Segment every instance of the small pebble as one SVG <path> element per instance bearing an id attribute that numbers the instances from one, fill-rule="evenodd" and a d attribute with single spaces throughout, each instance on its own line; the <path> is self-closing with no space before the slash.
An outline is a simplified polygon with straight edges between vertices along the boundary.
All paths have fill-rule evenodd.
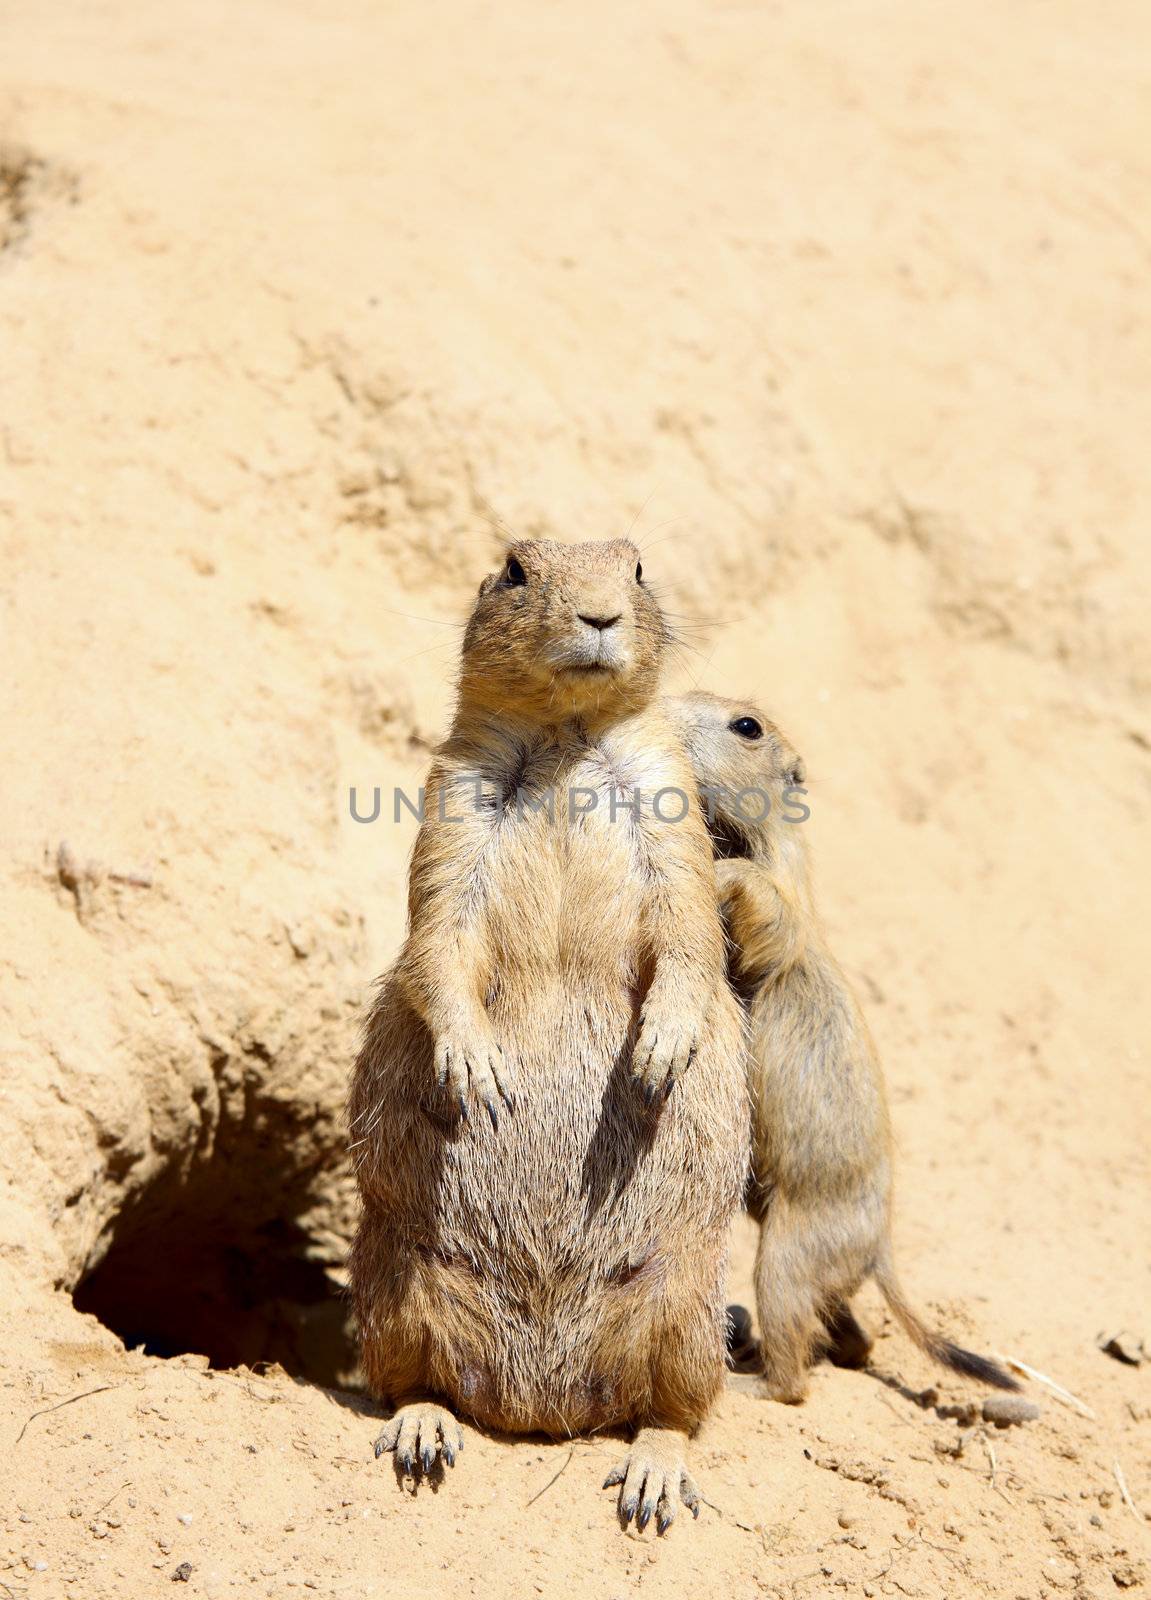
<path id="1" fill-rule="evenodd" d="M 984 1421 L 1002 1427 L 1037 1420 L 1041 1414 L 1039 1406 L 1026 1398 L 1016 1395 L 996 1395 L 985 1398 L 982 1404 L 982 1417 Z"/>
<path id="2" fill-rule="evenodd" d="M 193 1518 L 192 1514 L 184 1512 L 178 1515 L 177 1520 L 185 1526 L 189 1526 L 192 1524 Z"/>
<path id="3" fill-rule="evenodd" d="M 841 1509 L 838 1513 L 837 1520 L 840 1527 L 846 1530 L 854 1528 L 858 1522 L 858 1517 L 851 1513 L 845 1509 Z"/>
<path id="4" fill-rule="evenodd" d="M 174 1570 L 171 1575 L 171 1582 L 188 1582 L 191 1576 L 193 1570 L 191 1562 L 186 1561 L 179 1564 Z"/>

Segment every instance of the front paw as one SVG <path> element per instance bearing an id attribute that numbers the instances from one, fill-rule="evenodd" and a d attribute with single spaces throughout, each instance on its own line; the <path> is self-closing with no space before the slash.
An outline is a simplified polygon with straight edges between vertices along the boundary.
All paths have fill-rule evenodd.
<path id="1" fill-rule="evenodd" d="M 486 1108 L 493 1127 L 498 1127 L 498 1100 L 502 1099 L 509 1111 L 515 1110 L 515 1098 L 512 1069 L 502 1048 L 489 1029 L 478 1028 L 471 1030 L 453 1030 L 439 1035 L 436 1040 L 434 1062 L 437 1085 L 451 1096 L 462 1118 L 468 1118 L 470 1099 L 474 1098 Z"/>
<path id="2" fill-rule="evenodd" d="M 748 865 L 746 861 L 736 858 L 722 858 L 715 861 L 714 868 L 717 889 L 721 896 L 746 880 L 748 873 Z"/>
<path id="3" fill-rule="evenodd" d="M 725 859 L 715 861 L 715 879 L 718 902 L 722 910 L 727 910 L 741 893 L 748 880 L 747 863 L 741 859 Z"/>
<path id="4" fill-rule="evenodd" d="M 676 1081 L 691 1063 L 697 1051 L 701 1029 L 700 1021 L 688 1012 L 649 1001 L 640 1017 L 640 1030 L 632 1057 L 631 1072 L 649 1105 L 661 1096 L 666 1100 L 670 1095 Z"/>

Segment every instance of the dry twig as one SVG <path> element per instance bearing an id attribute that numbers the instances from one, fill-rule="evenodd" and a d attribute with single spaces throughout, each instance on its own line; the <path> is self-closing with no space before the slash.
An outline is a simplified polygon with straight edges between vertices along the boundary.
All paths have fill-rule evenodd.
<path id="1" fill-rule="evenodd" d="M 548 1482 L 534 1495 L 529 1500 L 525 1509 L 535 1504 L 554 1485 L 567 1469 L 574 1454 L 574 1447 L 572 1445 L 563 1464 Z"/>
<path id="2" fill-rule="evenodd" d="M 758 1526 L 752 1526 L 725 1512 L 719 1507 L 700 1495 L 700 1502 L 721 1517 L 732 1522 L 737 1527 L 754 1535 L 758 1535 L 762 1537 L 763 1531 L 762 1525 Z"/>
<path id="3" fill-rule="evenodd" d="M 46 1415 L 85 1398 L 121 1386 L 113 1384 L 99 1386 L 95 1388 L 67 1398 L 52 1405 L 33 1412 L 25 1421 L 15 1441 L 17 1445 L 21 1442 L 31 1422 L 37 1418 Z"/>
<path id="4" fill-rule="evenodd" d="M 1119 1460 L 1114 1460 L 1113 1465 L 1113 1473 L 1116 1479 L 1124 1503 L 1141 1524 L 1146 1522 L 1144 1514 L 1137 1508 L 1131 1496 Z"/>
<path id="5" fill-rule="evenodd" d="M 997 1354 L 997 1358 L 1000 1362 L 1027 1377 L 1046 1386 L 1060 1400 L 1091 1420 L 1097 1420 L 1095 1412 L 1084 1402 L 1053 1379 L 1017 1359 Z"/>
<path id="6" fill-rule="evenodd" d="M 132 1486 L 130 1480 L 121 1485 L 96 1511 L 92 1513 L 93 1518 L 97 1517 L 103 1511 L 126 1489 Z"/>

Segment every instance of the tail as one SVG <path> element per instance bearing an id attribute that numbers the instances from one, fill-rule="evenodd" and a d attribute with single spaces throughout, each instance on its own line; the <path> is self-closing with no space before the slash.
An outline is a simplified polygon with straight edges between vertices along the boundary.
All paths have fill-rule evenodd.
<path id="1" fill-rule="evenodd" d="M 924 1353 L 947 1368 L 988 1385 L 1005 1390 L 1018 1391 L 1021 1385 L 991 1359 L 960 1347 L 926 1327 L 904 1298 L 890 1262 L 882 1262 L 874 1271 L 875 1280 L 890 1310 L 913 1341 Z"/>

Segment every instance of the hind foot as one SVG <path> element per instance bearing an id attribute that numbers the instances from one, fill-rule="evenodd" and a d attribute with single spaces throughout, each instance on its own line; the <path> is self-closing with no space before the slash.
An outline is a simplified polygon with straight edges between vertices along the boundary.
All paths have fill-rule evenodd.
<path id="1" fill-rule="evenodd" d="M 764 1392 L 767 1398 L 780 1404 L 797 1405 L 804 1403 L 808 1397 L 809 1387 L 808 1382 L 795 1380 L 782 1381 L 765 1377 Z"/>
<path id="2" fill-rule="evenodd" d="M 749 1312 L 742 1305 L 735 1304 L 727 1306 L 727 1336 L 726 1343 L 728 1370 L 746 1373 L 759 1370 L 760 1353 L 758 1341 L 755 1337 Z"/>
<path id="3" fill-rule="evenodd" d="M 386 1452 L 394 1451 L 397 1470 L 412 1476 L 418 1463 L 425 1475 L 430 1474 L 439 1456 L 447 1466 L 453 1466 L 457 1455 L 463 1448 L 464 1441 L 461 1426 L 447 1409 L 431 1401 L 421 1400 L 402 1405 L 385 1426 L 375 1442 L 374 1452 L 377 1459 Z"/>
<path id="4" fill-rule="evenodd" d="M 872 1348 L 872 1340 L 858 1322 L 846 1302 L 841 1301 L 836 1303 L 826 1321 L 826 1345 L 828 1358 L 835 1365 L 843 1368 L 860 1369 L 867 1366 Z"/>
<path id="5" fill-rule="evenodd" d="M 809 1374 L 806 1364 L 800 1364 L 792 1360 L 773 1360 L 765 1356 L 762 1364 L 763 1390 L 767 1398 L 781 1404 L 798 1405 L 806 1400 L 809 1390 Z"/>
<path id="6" fill-rule="evenodd" d="M 686 1436 L 677 1430 L 658 1428 L 643 1428 L 638 1432 L 626 1457 L 607 1475 L 603 1488 L 619 1485 L 618 1512 L 622 1526 L 626 1529 L 634 1517 L 638 1531 L 643 1531 L 654 1515 L 658 1534 L 662 1535 L 675 1519 L 680 1501 L 698 1518 L 700 1499 L 699 1491 L 686 1466 Z"/>

